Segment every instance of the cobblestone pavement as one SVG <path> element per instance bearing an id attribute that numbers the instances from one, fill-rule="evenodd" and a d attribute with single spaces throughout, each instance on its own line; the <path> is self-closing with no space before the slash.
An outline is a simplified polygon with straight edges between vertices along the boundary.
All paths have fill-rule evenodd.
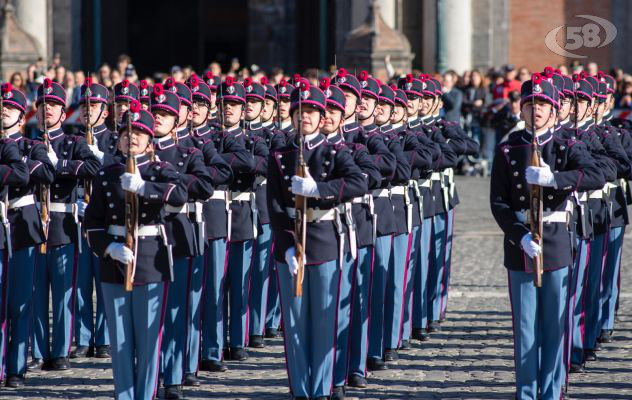
<path id="1" fill-rule="evenodd" d="M 453 268 L 448 317 L 442 332 L 432 335 L 431 340 L 422 344 L 414 341 L 413 349 L 401 354 L 399 363 L 388 370 L 370 376 L 370 386 L 364 390 L 349 390 L 350 398 L 369 399 L 508 399 L 513 395 L 513 359 L 510 306 L 508 301 L 506 272 L 502 265 L 501 235 L 489 212 L 488 199 L 488 179 L 464 178 L 458 180 L 461 201 L 456 218 Z M 587 373 L 571 376 L 569 392 L 572 399 L 632 399 L 632 278 L 630 274 L 632 247 L 629 238 L 624 248 L 621 303 L 618 326 L 613 343 L 605 345 L 597 362 L 590 364 Z M 229 372 L 221 374 L 201 373 L 202 387 L 184 390 L 187 398 L 248 399 L 289 399 L 282 340 L 273 340 L 262 350 L 250 350 L 250 359 L 243 363 L 229 362 Z M 90 359 L 72 363 L 72 370 L 60 373 L 40 372 L 28 374 L 27 387 L 19 390 L 0 389 L 0 399 L 35 398 L 84 398 L 99 399 L 112 397 L 112 378 L 109 362 Z"/>

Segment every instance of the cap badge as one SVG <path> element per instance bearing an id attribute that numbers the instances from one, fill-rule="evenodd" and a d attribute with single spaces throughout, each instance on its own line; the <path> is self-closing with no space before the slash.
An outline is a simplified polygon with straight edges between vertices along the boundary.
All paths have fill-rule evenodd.
<path id="1" fill-rule="evenodd" d="M 148 94 L 148 90 L 146 89 L 142 89 L 141 91 L 141 95 L 143 96 L 147 96 Z"/>
<path id="2" fill-rule="evenodd" d="M 127 95 L 129 92 L 129 88 L 127 87 L 122 87 L 121 92 L 123 95 Z"/>
<path id="3" fill-rule="evenodd" d="M 235 88 L 232 86 L 228 86 L 226 89 L 226 91 L 230 94 L 234 94 L 235 92 Z"/>
<path id="4" fill-rule="evenodd" d="M 4 99 L 9 99 L 13 97 L 13 95 L 12 91 L 8 91 L 3 94 Z"/>
<path id="5" fill-rule="evenodd" d="M 405 85 L 405 89 L 407 90 L 411 90 L 412 88 L 412 82 L 407 82 Z"/>
<path id="6" fill-rule="evenodd" d="M 324 92 L 325 96 L 328 98 L 332 96 L 332 93 L 330 89 L 326 89 Z"/>
<path id="7" fill-rule="evenodd" d="M 338 79 L 339 83 L 345 83 L 346 81 L 346 77 L 342 76 L 344 77 L 341 77 Z"/>
<path id="8" fill-rule="evenodd" d="M 365 81 L 361 81 L 361 87 L 364 88 L 368 85 L 368 81 L 364 80 Z"/>
<path id="9" fill-rule="evenodd" d="M 427 84 L 424 82 L 422 82 L 422 90 L 425 90 L 427 88 Z"/>
<path id="10" fill-rule="evenodd" d="M 45 94 L 50 95 L 53 91 L 53 87 L 51 86 L 47 88 L 45 88 Z"/>
<path id="11" fill-rule="evenodd" d="M 166 96 L 164 94 L 160 94 L 157 98 L 158 103 L 164 103 L 166 100 Z"/>
<path id="12" fill-rule="evenodd" d="M 89 96 L 88 97 L 92 96 L 92 92 L 90 88 L 88 86 L 85 91 L 85 96 Z"/>
<path id="13" fill-rule="evenodd" d="M 177 93 L 177 88 L 175 85 L 171 87 L 170 90 L 172 93 Z"/>
<path id="14" fill-rule="evenodd" d="M 287 91 L 286 87 L 280 87 L 279 92 L 282 93 L 286 93 Z"/>
<path id="15" fill-rule="evenodd" d="M 309 98 L 311 94 L 309 90 L 306 90 L 301 92 L 301 96 L 304 100 Z"/>
<path id="16" fill-rule="evenodd" d="M 247 93 L 251 93 L 253 89 L 253 86 L 247 86 L 246 89 Z"/>
<path id="17" fill-rule="evenodd" d="M 190 89 L 194 92 L 198 92 L 199 90 L 199 86 L 195 86 Z"/>
<path id="18" fill-rule="evenodd" d="M 138 113 L 133 113 L 132 116 L 132 121 L 136 122 L 137 121 L 140 119 L 140 114 Z"/>
<path id="19" fill-rule="evenodd" d="M 535 93 L 541 93 L 542 91 L 542 89 L 540 85 L 536 84 L 535 86 L 534 84 L 533 91 Z"/>

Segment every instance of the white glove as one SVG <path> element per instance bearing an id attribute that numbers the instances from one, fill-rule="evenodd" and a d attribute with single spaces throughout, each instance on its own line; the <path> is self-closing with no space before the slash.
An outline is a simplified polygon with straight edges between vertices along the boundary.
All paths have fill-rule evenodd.
<path id="1" fill-rule="evenodd" d="M 120 179 L 123 190 L 143 195 L 144 190 L 145 182 L 142 178 L 138 169 L 137 169 L 135 173 L 124 173 Z"/>
<path id="2" fill-rule="evenodd" d="M 86 209 L 88 204 L 84 201 L 82 200 L 78 200 L 77 202 L 78 214 L 80 217 L 84 217 Z"/>
<path id="3" fill-rule="evenodd" d="M 541 186 L 546 187 L 557 187 L 553 173 L 550 167 L 546 163 L 542 162 L 540 167 L 528 167 L 526 170 L 526 179 L 527 183 Z"/>
<path id="4" fill-rule="evenodd" d="M 527 233 L 522 238 L 520 243 L 523 250 L 530 258 L 533 258 L 540 255 L 542 250 L 541 246 L 535 242 L 533 240 L 531 233 Z"/>
<path id="5" fill-rule="evenodd" d="M 56 169 L 59 159 L 54 150 L 51 148 L 47 155 L 49 159 Z"/>
<path id="6" fill-rule="evenodd" d="M 285 255 L 285 259 L 287 266 L 288 264 L 289 271 L 292 276 L 296 276 L 298 272 L 299 265 L 296 256 L 296 252 L 295 247 L 291 247 L 286 250 Z"/>
<path id="7" fill-rule="evenodd" d="M 99 150 L 97 145 L 88 145 L 89 148 L 92 153 L 98 158 L 100 162 L 103 162 L 104 154 L 105 153 Z"/>
<path id="8" fill-rule="evenodd" d="M 306 177 L 302 178 L 297 176 L 296 175 L 292 177 L 291 189 L 293 194 L 297 195 L 301 195 L 307 197 L 319 197 L 318 187 L 316 182 L 311 176 L 307 170 L 306 172 Z"/>
<path id="9" fill-rule="evenodd" d="M 134 255 L 132 251 L 122 243 L 112 242 L 107 248 L 105 254 L 110 256 L 113 259 L 123 264 L 128 264 L 133 261 Z"/>

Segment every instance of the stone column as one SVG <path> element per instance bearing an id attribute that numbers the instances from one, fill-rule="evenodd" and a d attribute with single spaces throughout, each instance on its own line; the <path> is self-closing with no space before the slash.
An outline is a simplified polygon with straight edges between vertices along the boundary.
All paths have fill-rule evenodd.
<path id="1" fill-rule="evenodd" d="M 48 57 L 48 11 L 48 0 L 19 0 L 14 2 L 16 9 L 16 17 L 21 26 L 25 31 L 36 39 L 41 50 L 41 55 L 46 61 Z"/>
<path id="2" fill-rule="evenodd" d="M 471 0 L 437 0 L 437 32 L 438 36 L 437 57 L 437 68 L 441 73 L 451 68 L 460 74 L 472 67 L 472 16 Z"/>
<path id="3" fill-rule="evenodd" d="M 379 4 L 382 16 L 383 19 L 388 26 L 393 29 L 398 29 L 400 28 L 397 23 L 397 17 L 396 0 L 378 0 L 378 4 Z"/>

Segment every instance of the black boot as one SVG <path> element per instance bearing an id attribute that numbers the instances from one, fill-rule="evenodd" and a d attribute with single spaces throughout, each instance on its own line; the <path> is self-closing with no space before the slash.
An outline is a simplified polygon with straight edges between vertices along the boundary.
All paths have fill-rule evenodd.
<path id="1" fill-rule="evenodd" d="M 165 386 L 164 396 L 166 400 L 167 399 L 174 400 L 178 400 L 183 399 L 183 396 L 181 388 L 179 385 L 168 385 L 170 386 Z"/>

